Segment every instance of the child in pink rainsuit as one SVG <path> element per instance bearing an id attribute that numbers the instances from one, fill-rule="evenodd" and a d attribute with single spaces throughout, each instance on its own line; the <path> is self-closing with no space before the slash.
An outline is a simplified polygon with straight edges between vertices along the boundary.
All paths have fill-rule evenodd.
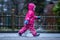
<path id="1" fill-rule="evenodd" d="M 35 16 L 35 9 L 36 7 L 34 3 L 29 3 L 28 5 L 28 9 L 25 19 L 24 23 L 24 27 L 21 28 L 23 29 L 20 29 L 18 33 L 19 33 L 20 37 L 28 28 L 30 30 L 33 35 L 33 36 L 37 36 L 37 33 L 34 27 L 34 21 L 35 19 L 39 19 L 41 17 L 39 16 Z"/>

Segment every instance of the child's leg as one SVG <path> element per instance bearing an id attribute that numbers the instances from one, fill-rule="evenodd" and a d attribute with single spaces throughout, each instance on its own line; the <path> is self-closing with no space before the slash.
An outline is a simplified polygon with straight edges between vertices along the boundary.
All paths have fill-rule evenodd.
<path id="1" fill-rule="evenodd" d="M 29 29 L 33 35 L 34 36 L 38 35 L 37 34 L 35 29 L 33 25 L 31 25 L 30 24 Z"/>
<path id="2" fill-rule="evenodd" d="M 24 34 L 23 33 L 28 29 L 25 25 L 23 28 L 22 26 L 22 30 L 21 28 L 18 33 Z"/>

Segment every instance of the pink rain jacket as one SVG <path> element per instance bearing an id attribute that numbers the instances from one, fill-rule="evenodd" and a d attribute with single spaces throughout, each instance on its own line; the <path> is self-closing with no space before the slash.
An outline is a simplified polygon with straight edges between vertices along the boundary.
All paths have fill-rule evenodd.
<path id="1" fill-rule="evenodd" d="M 25 20 L 28 20 L 30 22 L 27 24 L 34 24 L 34 20 L 38 17 L 34 15 L 36 14 L 35 13 L 34 10 L 36 6 L 32 3 L 31 2 L 28 6 L 28 11 L 26 15 Z"/>

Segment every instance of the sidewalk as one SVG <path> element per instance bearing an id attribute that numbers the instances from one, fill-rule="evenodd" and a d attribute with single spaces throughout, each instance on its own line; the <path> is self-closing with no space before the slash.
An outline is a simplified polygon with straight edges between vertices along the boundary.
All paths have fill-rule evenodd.
<path id="1" fill-rule="evenodd" d="M 60 40 L 60 33 L 40 33 L 40 36 L 36 37 L 33 37 L 31 33 L 27 33 L 26 35 L 26 33 L 21 36 L 28 36 L 26 37 L 22 37 L 17 34 L 19 33 L 0 33 L 0 40 Z"/>

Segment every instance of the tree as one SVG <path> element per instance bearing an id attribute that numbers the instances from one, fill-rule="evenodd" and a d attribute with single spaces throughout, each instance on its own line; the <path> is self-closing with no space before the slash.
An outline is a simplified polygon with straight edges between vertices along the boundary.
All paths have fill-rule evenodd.
<path id="1" fill-rule="evenodd" d="M 60 16 L 60 1 L 54 6 L 53 11 L 56 16 Z M 57 19 L 56 17 L 56 21 L 57 25 L 60 25 L 60 18 L 58 17 Z M 60 26 L 58 26 L 59 31 L 60 30 Z"/>

